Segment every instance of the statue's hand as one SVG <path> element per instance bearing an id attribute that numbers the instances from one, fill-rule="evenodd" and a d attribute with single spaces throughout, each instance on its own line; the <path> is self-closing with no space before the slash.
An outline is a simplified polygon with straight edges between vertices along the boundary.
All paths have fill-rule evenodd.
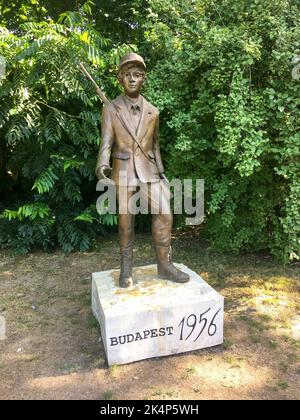
<path id="1" fill-rule="evenodd" d="M 111 171 L 112 168 L 109 166 L 107 165 L 103 165 L 101 166 L 97 169 L 96 174 L 99 180 L 100 179 L 107 179 L 108 177 L 106 173 Z"/>

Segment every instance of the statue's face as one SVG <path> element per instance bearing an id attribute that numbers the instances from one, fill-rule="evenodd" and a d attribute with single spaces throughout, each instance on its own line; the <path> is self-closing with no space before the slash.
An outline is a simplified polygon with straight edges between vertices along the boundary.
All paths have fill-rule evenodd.
<path id="1" fill-rule="evenodd" d="M 140 91 L 145 79 L 145 74 L 142 70 L 142 69 L 135 65 L 129 64 L 123 68 L 119 78 L 119 80 L 123 87 L 126 94 L 130 97 L 136 97 L 139 95 Z"/>

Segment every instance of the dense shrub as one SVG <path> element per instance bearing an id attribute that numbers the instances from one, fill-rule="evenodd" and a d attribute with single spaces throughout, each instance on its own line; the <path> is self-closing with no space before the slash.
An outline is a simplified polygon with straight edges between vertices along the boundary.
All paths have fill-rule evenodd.
<path id="1" fill-rule="evenodd" d="M 300 54 L 300 2 L 281 0 L 246 1 L 226 0 L 184 1 L 176 2 L 157 0 L 150 0 L 148 17 L 144 24 L 145 29 L 144 52 L 154 66 L 148 77 L 147 95 L 161 110 L 163 146 L 170 176 L 182 178 L 205 178 L 206 220 L 204 233 L 216 248 L 232 251 L 269 249 L 277 257 L 285 261 L 300 257 L 300 133 L 299 129 L 300 79 L 292 78 L 293 58 Z"/>
<path id="2" fill-rule="evenodd" d="M 93 88 L 80 72 L 78 65 L 81 60 L 89 66 L 90 71 L 107 84 L 107 89 L 112 95 L 116 95 L 117 87 L 107 68 L 113 68 L 125 48 L 112 48 L 109 41 L 102 36 L 90 22 L 91 9 L 88 1 L 79 12 L 72 12 L 61 15 L 59 22 L 23 23 L 19 29 L 23 33 L 16 35 L 0 27 L 0 50 L 7 62 L 6 77 L 0 81 L 0 157 L 0 183 L 1 191 L 0 244 L 8 244 L 20 253 L 37 246 L 46 249 L 58 243 L 65 251 L 88 249 L 96 235 L 103 231 L 103 226 L 116 225 L 116 217 L 98 215 L 96 211 L 96 181 L 94 173 L 99 144 L 99 129 L 101 106 Z"/>

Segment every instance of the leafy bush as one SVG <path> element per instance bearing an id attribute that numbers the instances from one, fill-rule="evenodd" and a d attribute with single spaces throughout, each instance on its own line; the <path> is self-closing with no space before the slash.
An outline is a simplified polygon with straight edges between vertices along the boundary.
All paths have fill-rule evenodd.
<path id="1" fill-rule="evenodd" d="M 22 34 L 16 35 L 4 28 L 0 28 L 0 49 L 7 62 L 7 76 L 0 81 L 0 178 L 1 196 L 6 199 L 0 203 L 0 244 L 8 244 L 20 252 L 25 252 L 34 247 L 48 248 L 58 243 L 65 251 L 88 249 L 96 235 L 103 232 L 103 226 L 116 225 L 116 217 L 97 215 L 96 206 L 90 206 L 96 199 L 94 172 L 99 145 L 100 105 L 93 88 L 80 72 L 78 65 L 80 61 L 90 66 L 90 71 L 107 86 L 108 92 L 115 96 L 117 90 L 116 82 L 107 69 L 116 64 L 124 51 L 124 47 L 112 49 L 109 40 L 105 39 L 90 22 L 91 5 L 88 1 L 79 11 L 61 14 L 59 22 L 24 23 L 20 27 Z M 83 215 L 88 215 L 94 222 L 93 226 Z"/>
<path id="2" fill-rule="evenodd" d="M 148 16 L 144 23 L 145 35 L 143 46 L 145 55 L 149 57 L 154 66 L 148 77 L 147 97 L 161 109 L 162 131 L 162 145 L 170 176 L 182 178 L 201 178 L 205 179 L 206 220 L 204 233 L 215 248 L 232 251 L 269 249 L 277 258 L 286 261 L 300 256 L 300 149 L 299 112 L 300 80 L 292 79 L 293 57 L 300 54 L 300 7 L 298 2 L 282 0 L 268 0 L 248 2 L 232 0 L 175 1 L 149 0 Z"/>

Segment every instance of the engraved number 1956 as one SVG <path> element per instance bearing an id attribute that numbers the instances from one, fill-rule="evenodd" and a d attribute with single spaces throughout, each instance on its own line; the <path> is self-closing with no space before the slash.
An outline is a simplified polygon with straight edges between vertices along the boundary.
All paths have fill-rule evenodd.
<path id="1" fill-rule="evenodd" d="M 191 314 L 187 317 L 183 317 L 181 321 L 178 326 L 181 327 L 180 340 L 186 340 L 195 332 L 197 335 L 193 342 L 196 342 L 202 334 L 207 326 L 209 320 L 204 316 L 212 309 L 210 308 L 205 311 L 206 312 L 201 313 L 198 318 L 195 314 Z M 214 315 L 210 322 L 209 327 L 208 325 L 207 331 L 209 336 L 214 336 L 217 331 L 217 326 L 214 322 L 217 315 L 221 310 L 221 307 Z M 191 330 L 187 330 L 188 327 Z"/>

